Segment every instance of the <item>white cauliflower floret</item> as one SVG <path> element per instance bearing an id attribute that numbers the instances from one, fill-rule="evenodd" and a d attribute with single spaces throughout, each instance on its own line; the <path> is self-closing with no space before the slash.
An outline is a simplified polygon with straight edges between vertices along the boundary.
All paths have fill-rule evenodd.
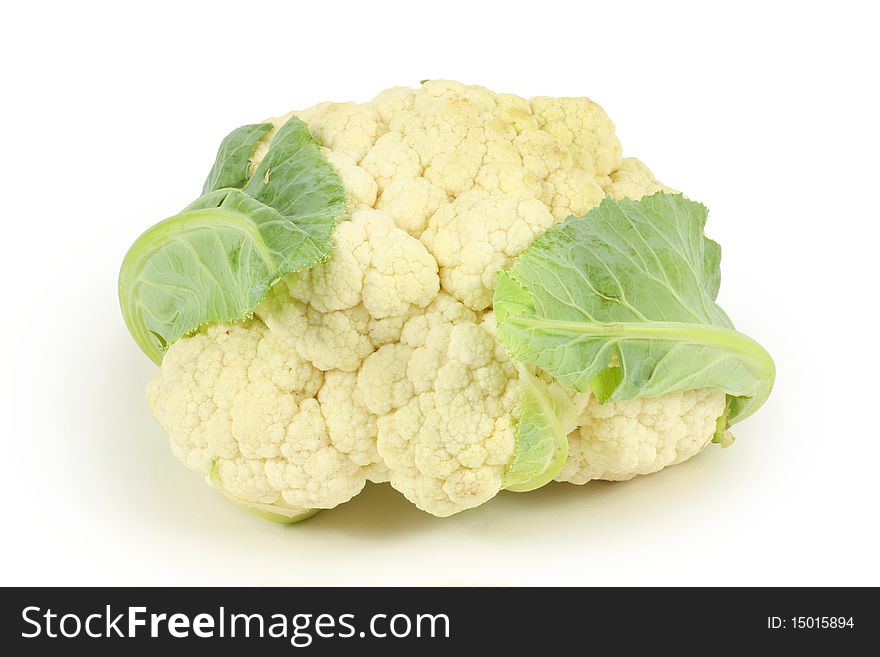
<path id="1" fill-rule="evenodd" d="M 490 307 L 498 271 L 505 268 L 542 232 L 554 224 L 554 218 L 546 206 L 536 199 L 520 201 L 511 196 L 480 191 L 473 191 L 462 195 L 452 203 L 442 206 L 433 216 L 421 239 L 435 257 L 440 267 L 440 277 L 443 288 L 475 311 Z"/>
<path id="2" fill-rule="evenodd" d="M 170 436 L 173 451 L 188 466 L 208 476 L 229 495 L 245 503 L 300 508 L 330 508 L 348 500 L 360 491 L 366 481 L 364 469 L 332 445 L 315 396 L 323 383 L 323 375 L 257 319 L 241 325 L 219 325 L 171 345 L 160 370 L 148 387 L 148 401 L 160 424 Z"/>
<path id="3" fill-rule="evenodd" d="M 530 101 L 531 108 L 537 120 L 538 127 L 556 138 L 570 150 L 575 166 L 596 177 L 607 176 L 621 165 L 621 147 L 616 137 L 613 124 L 602 108 L 586 98 L 559 98 L 537 97 Z"/>
<path id="4" fill-rule="evenodd" d="M 384 135 L 370 148 L 362 162 L 363 168 L 372 175 L 378 185 L 380 191 L 384 190 L 390 183 L 396 180 L 405 180 L 418 178 L 422 172 L 419 156 L 414 149 L 404 143 L 400 134 L 392 132 Z"/>
<path id="5" fill-rule="evenodd" d="M 345 371 L 356 371 L 362 360 L 372 352 L 373 347 L 368 332 L 369 315 L 362 305 L 339 311 L 322 313 L 318 310 L 292 297 L 285 287 L 286 281 L 281 281 L 254 313 L 263 320 L 272 331 L 288 342 L 304 359 L 323 371 L 338 369 Z"/>
<path id="6" fill-rule="evenodd" d="M 556 480 L 582 484 L 593 479 L 616 480 L 627 480 L 639 475 L 652 473 L 681 462 L 700 452 L 712 438 L 716 428 L 716 420 L 724 411 L 725 393 L 717 389 L 700 389 L 669 394 L 658 397 L 600 404 L 592 397 L 579 420 L 580 426 L 569 435 L 569 458 Z"/>
<path id="7" fill-rule="evenodd" d="M 396 179 L 385 187 L 377 203 L 377 208 L 385 212 L 394 220 L 395 224 L 417 238 L 421 236 L 427 226 L 429 220 L 441 205 L 446 203 L 448 199 L 445 192 L 429 183 L 423 178 L 407 179 Z"/>
<path id="8" fill-rule="evenodd" d="M 605 195 L 597 181 L 582 170 L 573 168 L 566 168 L 555 171 L 549 175 L 543 185 L 542 200 L 549 208 L 555 221 L 560 221 L 572 215 L 582 216 L 600 204 Z"/>
<path id="9" fill-rule="evenodd" d="M 376 447 L 377 428 L 375 415 L 371 414 L 364 404 L 357 386 L 358 374 L 335 370 L 326 373 L 323 384 L 317 397 L 329 432 L 330 440 L 337 449 L 347 454 L 356 463 L 363 466 L 369 466 L 382 463 Z"/>
<path id="10" fill-rule="evenodd" d="M 378 113 L 381 119 L 386 126 L 390 125 L 392 118 L 401 113 L 412 109 L 418 92 L 417 90 L 407 87 L 393 87 L 381 92 L 372 100 L 367 104 L 371 107 Z"/>
<path id="11" fill-rule="evenodd" d="M 367 103 L 325 103 L 268 120 L 273 127 L 256 146 L 250 167 L 252 174 L 279 128 L 293 115 L 306 122 L 348 192 L 350 213 L 335 229 L 333 251 L 326 262 L 278 281 L 250 320 L 234 326 L 216 325 L 173 344 L 148 390 L 149 405 L 170 438 L 175 455 L 239 502 L 261 511 L 289 514 L 338 505 L 359 492 L 366 481 L 389 482 L 420 508 L 442 517 L 486 502 L 500 490 L 505 469 L 513 457 L 522 393 L 517 370 L 497 340 L 491 304 L 497 277 L 543 231 L 570 215 L 584 215 L 604 199 L 635 198 L 666 189 L 638 159 L 622 159 L 613 124 L 601 109 L 587 98 L 522 98 L 456 82 L 433 80 L 416 89 L 390 88 Z M 572 394 L 582 425 L 569 435 L 570 456 L 558 480 L 582 483 L 593 478 L 624 479 L 677 463 L 699 451 L 710 438 L 724 405 L 723 392 L 704 390 L 601 406 L 584 394 Z"/>
<path id="12" fill-rule="evenodd" d="M 451 196 L 456 196 L 472 188 L 488 153 L 491 142 L 509 142 L 517 135 L 514 126 L 497 118 L 492 113 L 497 107 L 493 94 L 484 89 L 443 81 L 428 81 L 416 94 L 412 108 L 392 114 L 388 126 L 390 131 L 400 134 L 404 143 L 408 145 L 418 154 L 425 179 Z"/>
<path id="13" fill-rule="evenodd" d="M 337 172 L 348 192 L 350 207 L 357 209 L 370 208 L 375 205 L 379 188 L 377 182 L 369 172 L 356 164 L 352 158 L 340 152 L 322 148 L 322 152 Z"/>
<path id="14" fill-rule="evenodd" d="M 264 465 L 266 477 L 273 488 L 281 490 L 283 499 L 290 504 L 307 508 L 331 508 L 348 500 L 362 488 L 365 482 L 365 472 L 331 443 L 318 402 L 311 398 L 303 401 L 297 414 L 292 418 L 287 428 L 285 441 L 280 445 L 277 456 L 267 459 Z M 234 488 L 226 486 L 237 497 L 243 497 Z M 220 477 L 223 482 L 223 462 L 221 461 Z"/>
<path id="15" fill-rule="evenodd" d="M 541 130 L 530 130 L 524 132 L 520 132 L 513 141 L 513 145 L 521 159 L 524 168 L 538 178 L 543 179 L 559 169 L 572 167 L 573 159 L 571 153 L 559 140 L 548 133 Z"/>
<path id="16" fill-rule="evenodd" d="M 367 106 L 349 102 L 340 103 L 324 102 L 296 114 L 303 121 L 307 124 L 312 135 L 325 147 L 348 156 L 358 164 L 363 159 L 369 149 L 385 131 L 385 125 L 377 111 Z"/>
<path id="17" fill-rule="evenodd" d="M 501 487 L 504 468 L 513 456 L 516 417 L 521 400 L 516 370 L 492 335 L 480 326 L 475 315 L 446 295 L 441 295 L 425 314 L 411 319 L 404 328 L 401 344 L 384 346 L 366 360 L 358 376 L 358 387 L 368 408 L 378 415 L 378 449 L 389 469 L 391 484 L 420 508 L 438 516 L 446 516 L 483 503 L 495 495 Z"/>
<path id="18" fill-rule="evenodd" d="M 646 165 L 636 158 L 625 158 L 619 168 L 611 174 L 608 181 L 604 186 L 604 193 L 613 200 L 620 200 L 624 198 L 635 200 L 659 192 L 676 193 L 674 190 L 657 181 Z"/>
<path id="19" fill-rule="evenodd" d="M 388 216 L 377 210 L 355 211 L 350 220 L 340 225 L 335 233 L 335 248 L 329 260 L 305 272 L 288 275 L 255 311 L 272 330 L 293 344 L 301 356 L 322 370 L 355 371 L 375 347 L 397 338 L 404 321 L 421 308 L 428 305 L 440 289 L 436 262 L 421 243 L 397 227 Z"/>

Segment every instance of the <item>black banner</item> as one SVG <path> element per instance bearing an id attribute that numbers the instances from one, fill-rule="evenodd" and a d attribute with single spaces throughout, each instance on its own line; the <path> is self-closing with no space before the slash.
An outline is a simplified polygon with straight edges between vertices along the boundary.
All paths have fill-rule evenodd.
<path id="1" fill-rule="evenodd" d="M 91 655 L 117 655 L 130 648 L 161 649 L 163 654 L 193 654 L 193 650 L 209 650 L 211 654 L 241 654 L 242 649 L 256 649 L 260 655 L 343 653 L 364 650 L 393 654 L 446 655 L 451 650 L 489 646 L 515 655 L 569 653 L 580 645 L 585 653 L 605 646 L 626 652 L 642 648 L 689 652 L 756 647 L 840 650 L 873 644 L 878 638 L 878 608 L 873 589 L 462 589 L 231 588 L 139 589 L 22 589 L 4 589 L 0 618 L 4 653 L 17 655 L 36 648 L 41 655 L 81 648 Z"/>

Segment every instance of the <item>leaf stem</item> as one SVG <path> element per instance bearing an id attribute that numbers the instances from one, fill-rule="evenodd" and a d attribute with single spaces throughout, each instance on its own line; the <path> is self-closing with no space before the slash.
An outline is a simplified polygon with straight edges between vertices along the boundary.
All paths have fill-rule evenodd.
<path id="1" fill-rule="evenodd" d="M 575 335 L 604 338 L 618 341 L 635 340 L 665 341 L 721 348 L 742 355 L 753 364 L 762 383 L 761 393 L 749 410 L 738 415 L 735 420 L 740 421 L 757 409 L 769 395 L 775 380 L 776 371 L 774 362 L 768 352 L 756 341 L 744 334 L 732 329 L 702 324 L 654 321 L 643 323 L 627 322 L 605 323 L 600 322 L 590 323 L 511 315 L 505 321 L 520 328 L 541 330 L 551 334 Z"/>

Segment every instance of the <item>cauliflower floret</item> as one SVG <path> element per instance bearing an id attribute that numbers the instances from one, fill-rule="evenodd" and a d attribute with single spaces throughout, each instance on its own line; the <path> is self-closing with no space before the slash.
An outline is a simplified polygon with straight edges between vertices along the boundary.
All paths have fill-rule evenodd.
<path id="1" fill-rule="evenodd" d="M 384 346 L 366 360 L 358 376 L 358 389 L 367 408 L 378 415 L 378 449 L 389 469 L 391 484 L 420 508 L 438 516 L 445 516 L 479 505 L 491 498 L 500 490 L 504 468 L 513 456 L 516 417 L 521 400 L 516 370 L 492 335 L 478 324 L 476 316 L 450 297 L 441 294 L 425 313 L 410 320 L 405 327 L 400 344 Z"/>
<path id="2" fill-rule="evenodd" d="M 330 440 L 337 449 L 347 454 L 357 464 L 367 466 L 382 463 L 376 447 L 377 428 L 376 423 L 377 418 L 366 407 L 357 386 L 358 375 L 354 373 L 335 370 L 326 373 L 323 384 L 317 398 L 329 432 Z"/>
<path id="3" fill-rule="evenodd" d="M 432 217 L 421 239 L 435 257 L 440 267 L 440 279 L 444 289 L 474 310 L 482 310 L 490 306 L 498 271 L 505 268 L 542 232 L 554 224 L 554 218 L 546 206 L 537 199 L 522 201 L 507 195 L 475 190 L 462 195 L 452 203 L 441 207 Z"/>
<path id="4" fill-rule="evenodd" d="M 273 332 L 281 337 L 299 353 L 301 357 L 323 371 L 338 369 L 345 371 L 356 371 L 362 360 L 373 351 L 373 346 L 368 334 L 369 315 L 362 305 L 340 311 L 323 313 L 311 306 L 293 298 L 281 282 L 256 310 L 255 314 L 262 319 Z"/>
<path id="5" fill-rule="evenodd" d="M 624 198 L 635 200 L 659 192 L 677 193 L 676 191 L 658 182 L 646 165 L 636 158 L 625 158 L 619 168 L 611 174 L 608 181 L 603 187 L 605 194 L 613 200 L 620 200 Z"/>
<path id="6" fill-rule="evenodd" d="M 363 168 L 372 175 L 378 185 L 380 191 L 393 181 L 398 180 L 405 180 L 418 178 L 422 172 L 419 156 L 414 149 L 404 143 L 400 134 L 392 132 L 384 135 L 369 149 L 362 163 Z"/>
<path id="7" fill-rule="evenodd" d="M 605 194 L 597 181 L 582 170 L 573 168 L 564 168 L 550 174 L 544 183 L 542 200 L 548 206 L 555 221 L 560 221 L 572 215 L 581 216 L 600 204 Z"/>
<path id="8" fill-rule="evenodd" d="M 250 320 L 234 326 L 216 325 L 173 344 L 148 389 L 149 405 L 171 439 L 173 453 L 236 500 L 258 510 L 292 515 L 310 508 L 329 508 L 350 499 L 369 481 L 389 482 L 420 508 L 442 517 L 481 504 L 498 493 L 506 465 L 513 458 L 516 422 L 523 399 L 517 370 L 496 338 L 491 302 L 497 277 L 541 232 L 570 215 L 583 215 L 607 197 L 632 199 L 666 189 L 639 160 L 622 158 L 612 122 L 600 108 L 586 98 L 524 98 L 449 81 L 431 80 L 417 89 L 389 88 L 367 103 L 325 103 L 265 121 L 273 126 L 256 146 L 249 170 L 253 173 L 280 127 L 294 115 L 306 123 L 348 191 L 350 214 L 334 232 L 335 248 L 326 262 L 278 281 Z M 570 457 L 558 480 L 582 483 L 593 478 L 624 479 L 684 460 L 704 447 L 725 404 L 722 392 L 706 390 L 600 406 L 586 395 L 573 395 L 582 425 L 570 434 Z"/>
<path id="9" fill-rule="evenodd" d="M 619 167 L 621 163 L 621 146 L 615 135 L 614 125 L 602 108 L 586 98 L 559 98 L 537 97 L 530 100 L 531 108 L 537 120 L 538 127 L 556 138 L 570 150 L 575 166 L 596 177 L 606 176 Z"/>
<path id="10" fill-rule="evenodd" d="M 281 491 L 283 498 L 287 503 L 305 508 L 331 508 L 346 501 L 359 492 L 365 483 L 365 472 L 332 444 L 318 402 L 312 398 L 302 401 L 298 413 L 290 419 L 284 441 L 280 446 L 278 455 L 265 461 L 264 469 L 267 480 L 272 487 Z M 227 486 L 228 490 L 238 497 L 242 497 L 233 487 Z M 221 459 L 220 478 L 224 481 L 223 463 Z"/>
<path id="11" fill-rule="evenodd" d="M 396 226 L 388 216 L 378 210 L 361 210 L 354 213 L 350 221 L 342 223 L 335 232 L 335 248 L 329 260 L 307 271 L 287 276 L 257 309 L 256 313 L 272 330 L 295 346 L 300 355 L 321 370 L 355 371 L 374 348 L 397 338 L 405 320 L 430 303 L 439 290 L 437 263 L 421 243 Z"/>
<path id="12" fill-rule="evenodd" d="M 377 203 L 377 208 L 385 212 L 394 220 L 395 224 L 417 238 L 421 237 L 429 220 L 441 205 L 446 203 L 448 199 L 444 191 L 428 183 L 423 177 L 414 179 L 396 179 L 385 187 Z"/>
<path id="13" fill-rule="evenodd" d="M 363 159 L 369 149 L 385 131 L 385 126 L 378 112 L 369 106 L 348 102 L 343 103 L 325 102 L 298 113 L 298 117 L 307 124 L 312 135 L 324 146 L 333 151 L 345 154 L 357 163 Z"/>
<path id="14" fill-rule="evenodd" d="M 308 303 L 320 312 L 343 310 L 362 302 L 371 318 L 378 319 L 404 316 L 411 310 L 411 306 L 426 307 L 439 291 L 438 264 L 420 242 L 395 226 L 390 217 L 378 210 L 362 210 L 354 213 L 351 220 L 340 225 L 335 233 L 336 246 L 329 261 L 300 274 L 287 276 L 286 283 L 292 297 Z"/>
<path id="15" fill-rule="evenodd" d="M 425 179 L 453 198 L 473 188 L 483 175 L 491 184 L 515 186 L 517 174 L 510 169 L 511 165 L 522 165 L 511 143 L 517 134 L 517 125 L 523 110 L 517 110 L 509 99 L 499 102 L 496 95 L 481 87 L 470 87 L 449 81 L 428 81 L 415 95 L 411 108 L 394 113 L 387 126 L 391 132 L 400 134 L 403 142 L 408 145 L 418 154 Z M 502 170 L 494 174 L 490 173 L 491 168 L 503 165 Z"/>
<path id="16" fill-rule="evenodd" d="M 572 167 L 573 159 L 571 153 L 562 142 L 548 133 L 541 130 L 530 130 L 519 134 L 513 141 L 513 145 L 522 160 L 523 167 L 538 178 L 546 178 L 556 170 Z"/>
<path id="17" fill-rule="evenodd" d="M 411 110 L 415 101 L 417 90 L 407 87 L 393 87 L 379 93 L 373 100 L 368 103 L 379 115 L 381 119 L 386 126 L 390 124 L 393 117 L 400 113 Z"/>
<path id="18" fill-rule="evenodd" d="M 716 420 L 724 411 L 725 393 L 717 389 L 700 389 L 669 394 L 659 397 L 599 404 L 595 397 L 591 398 L 579 421 L 579 427 L 569 434 L 569 455 L 566 464 L 555 480 L 581 484 L 593 479 L 614 480 L 627 480 L 639 475 L 652 473 L 690 458 L 702 450 L 711 439 L 716 429 Z"/>
<path id="19" fill-rule="evenodd" d="M 278 504 L 285 508 L 330 508 L 350 499 L 362 489 L 366 476 L 362 467 L 332 445 L 315 396 L 323 383 L 323 374 L 299 356 L 284 340 L 279 340 L 260 320 L 252 320 L 241 325 L 217 325 L 171 346 L 163 361 L 162 367 L 148 386 L 148 402 L 161 426 L 169 434 L 174 454 L 188 466 L 208 476 L 229 495 L 245 503 L 265 505 Z"/>
<path id="20" fill-rule="evenodd" d="M 355 209 L 372 208 L 375 204 L 379 188 L 377 182 L 367 170 L 357 165 L 353 159 L 343 153 L 322 148 L 322 152 L 337 172 L 348 192 L 350 206 Z"/>

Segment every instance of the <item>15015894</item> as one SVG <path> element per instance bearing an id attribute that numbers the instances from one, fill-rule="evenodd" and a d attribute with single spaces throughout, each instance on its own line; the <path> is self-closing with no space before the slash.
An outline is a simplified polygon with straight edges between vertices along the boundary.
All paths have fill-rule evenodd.
<path id="1" fill-rule="evenodd" d="M 854 628 L 854 621 L 853 617 L 800 616 L 794 616 L 789 619 L 792 629 L 825 629 Z"/>
<path id="2" fill-rule="evenodd" d="M 838 616 L 794 616 L 785 618 L 778 616 L 767 616 L 767 629 L 855 629 L 854 617 Z"/>

